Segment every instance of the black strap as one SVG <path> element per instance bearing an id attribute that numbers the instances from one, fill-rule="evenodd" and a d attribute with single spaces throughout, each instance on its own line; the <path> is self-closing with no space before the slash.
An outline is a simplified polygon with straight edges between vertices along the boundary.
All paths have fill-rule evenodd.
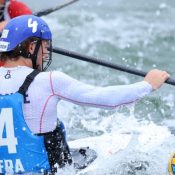
<path id="1" fill-rule="evenodd" d="M 3 4 L 1 8 L 0 6 L 0 22 L 4 21 L 5 20 L 4 17 L 5 3 L 4 6 Z"/>
<path id="2" fill-rule="evenodd" d="M 28 75 L 27 76 L 21 87 L 19 88 L 18 92 L 23 95 L 25 95 L 26 91 L 28 90 L 28 88 L 34 79 L 40 72 L 39 70 L 34 70 Z"/>
<path id="3" fill-rule="evenodd" d="M 38 56 L 39 49 L 41 45 L 41 41 L 42 43 L 41 39 L 37 39 L 39 40 L 36 40 L 36 44 L 34 52 L 31 56 L 33 67 L 33 69 L 37 69 L 38 67 L 37 62 L 36 64 L 37 58 L 37 54 Z"/>

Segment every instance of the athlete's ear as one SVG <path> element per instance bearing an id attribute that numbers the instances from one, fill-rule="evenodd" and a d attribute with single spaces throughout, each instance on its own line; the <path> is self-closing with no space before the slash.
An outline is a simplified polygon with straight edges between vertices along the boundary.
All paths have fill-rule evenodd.
<path id="1" fill-rule="evenodd" d="M 33 54 L 35 49 L 36 44 L 35 41 L 31 41 L 33 42 L 30 42 L 28 49 L 28 52 L 31 54 Z"/>

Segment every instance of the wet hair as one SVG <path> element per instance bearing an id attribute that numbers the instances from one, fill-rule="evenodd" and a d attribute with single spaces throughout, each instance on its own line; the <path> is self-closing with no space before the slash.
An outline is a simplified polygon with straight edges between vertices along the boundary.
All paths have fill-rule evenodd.
<path id="1" fill-rule="evenodd" d="M 20 56 L 22 56 L 26 58 L 31 58 L 31 53 L 29 51 L 29 47 L 32 42 L 35 42 L 39 40 L 39 38 L 35 37 L 31 37 L 27 39 L 18 45 L 11 51 L 5 52 L 1 52 L 0 55 L 0 60 L 4 62 L 4 61 L 9 60 L 14 60 L 14 61 L 19 59 Z"/>

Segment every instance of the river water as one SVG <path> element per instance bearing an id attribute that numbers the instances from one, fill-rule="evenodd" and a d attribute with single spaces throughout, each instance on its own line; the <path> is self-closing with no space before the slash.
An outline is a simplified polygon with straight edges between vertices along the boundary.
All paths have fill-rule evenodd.
<path id="1" fill-rule="evenodd" d="M 80 0 L 72 5 L 49 15 L 44 18 L 48 23 L 53 33 L 53 45 L 78 52 L 86 55 L 93 56 L 115 63 L 142 70 L 147 71 L 153 68 L 157 68 L 168 71 L 172 77 L 175 77 L 175 5 L 175 1 L 169 0 Z M 103 169 L 99 164 L 99 169 L 95 169 L 81 174 L 92 175 L 168 175 L 168 161 L 171 153 L 175 151 L 175 137 L 171 132 L 175 126 L 175 88 L 170 85 L 163 85 L 161 89 L 155 92 L 133 105 L 116 109 L 111 111 L 86 107 L 81 107 L 65 102 L 61 102 L 58 106 L 58 114 L 60 119 L 65 123 L 69 140 L 73 140 L 81 138 L 97 136 L 108 134 L 130 133 L 133 136 L 132 141 L 127 148 L 122 151 L 122 154 L 115 155 L 108 159 L 104 160 Z M 118 84 L 128 84 L 143 80 L 143 78 L 96 65 L 53 54 L 53 63 L 50 69 L 63 71 L 73 77 L 87 83 L 100 86 L 104 86 Z M 35 11 L 55 6 L 59 3 L 55 0 L 49 1 L 44 0 L 40 1 L 36 0 L 23 0 Z"/>

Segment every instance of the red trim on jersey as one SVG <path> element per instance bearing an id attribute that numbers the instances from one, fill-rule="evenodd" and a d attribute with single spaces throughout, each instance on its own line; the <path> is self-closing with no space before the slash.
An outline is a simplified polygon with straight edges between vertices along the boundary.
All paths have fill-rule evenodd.
<path id="1" fill-rule="evenodd" d="M 40 119 L 40 131 L 38 132 L 42 133 L 43 127 L 42 129 L 43 119 L 44 113 L 46 109 L 47 105 L 48 104 L 50 99 L 55 95 L 54 93 L 52 79 L 51 75 L 52 77 L 52 73 L 51 71 L 49 76 L 50 80 L 50 84 L 52 93 L 50 96 L 49 95 L 45 102 L 42 112 Z"/>
<path id="2" fill-rule="evenodd" d="M 23 15 L 32 14 L 32 12 L 30 8 L 28 7 L 23 3 L 16 0 L 11 0 L 8 6 L 7 7 L 7 11 L 10 17 L 11 18 L 12 18 Z"/>

